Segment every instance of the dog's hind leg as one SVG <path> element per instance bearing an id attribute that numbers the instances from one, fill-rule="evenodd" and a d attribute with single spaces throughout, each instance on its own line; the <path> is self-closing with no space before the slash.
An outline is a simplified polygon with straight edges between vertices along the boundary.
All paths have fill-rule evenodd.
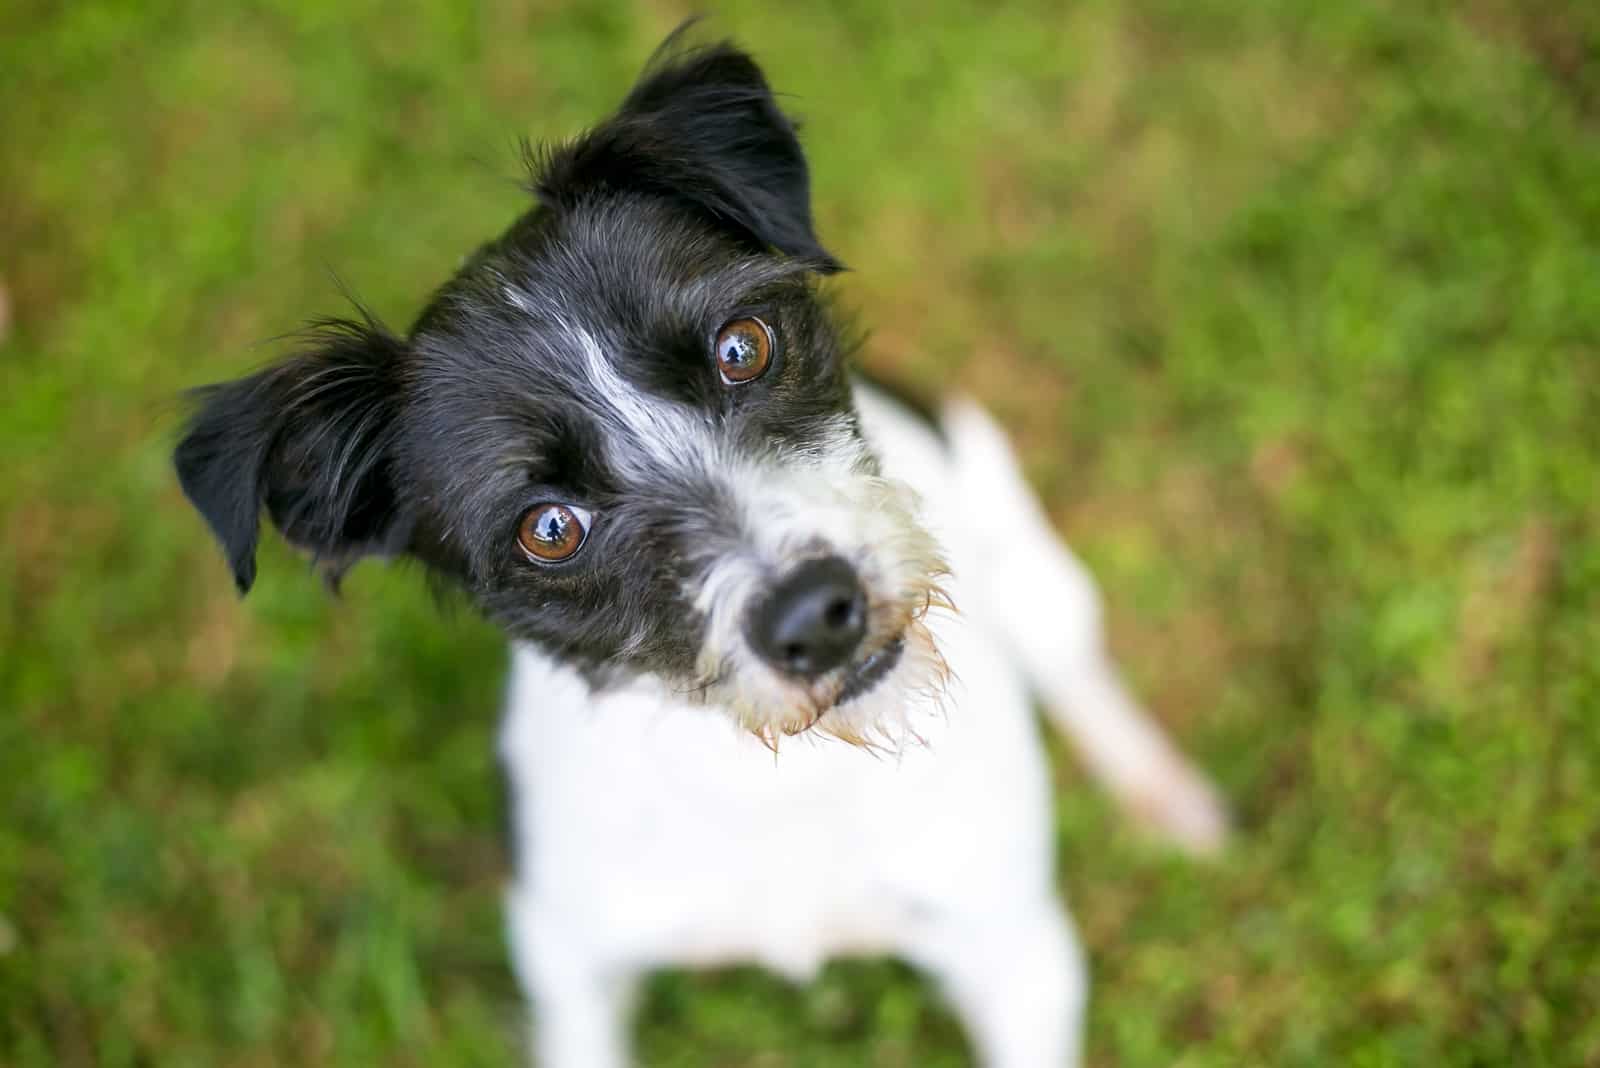
<path id="1" fill-rule="evenodd" d="M 982 560 L 981 569 L 963 585 L 963 596 L 978 601 L 969 607 L 1007 643 L 1054 724 L 1072 740 L 1090 770 L 1133 816 L 1165 833 L 1192 852 L 1209 853 L 1221 846 L 1227 827 L 1226 811 L 1209 781 L 1184 758 L 1128 692 L 1103 643 L 1099 595 L 1092 577 L 1061 540 L 1025 480 L 1005 434 L 979 407 L 965 400 L 949 404 L 943 421 L 956 471 L 957 493 L 976 503 L 971 516 L 983 529 L 962 531 L 959 536 L 981 539 L 966 558 Z"/>

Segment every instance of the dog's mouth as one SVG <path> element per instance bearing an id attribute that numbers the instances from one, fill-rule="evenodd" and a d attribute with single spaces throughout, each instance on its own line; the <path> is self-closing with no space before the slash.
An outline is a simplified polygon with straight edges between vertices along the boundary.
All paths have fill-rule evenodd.
<path id="1" fill-rule="evenodd" d="M 904 637 L 900 637 L 858 661 L 849 668 L 833 706 L 838 707 L 869 693 L 881 683 L 901 660 L 905 647 Z"/>

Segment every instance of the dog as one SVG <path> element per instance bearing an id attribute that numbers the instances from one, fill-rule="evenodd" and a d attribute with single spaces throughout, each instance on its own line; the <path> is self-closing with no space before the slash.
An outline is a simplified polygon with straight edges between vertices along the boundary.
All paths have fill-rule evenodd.
<path id="1" fill-rule="evenodd" d="M 500 749 L 511 786 L 515 877 L 506 899 L 513 966 L 534 1007 L 533 1047 L 549 1068 L 607 1068 L 627 1063 L 629 995 L 647 970 L 753 962 L 800 981 L 837 954 L 896 954 L 937 980 L 986 1066 L 1029 1068 L 1077 1063 L 1086 995 L 1084 957 L 1055 888 L 1050 777 L 1030 703 L 1035 696 L 1123 805 L 1199 853 L 1219 847 L 1227 824 L 1216 790 L 1183 759 L 1129 694 L 1104 650 L 1096 586 L 1054 532 L 1000 429 L 975 403 L 955 397 L 929 412 L 851 369 L 852 340 L 821 286 L 843 267 L 816 236 L 803 149 L 756 62 L 730 42 L 689 48 L 669 37 L 615 114 L 575 140 L 529 154 L 533 207 L 461 265 L 402 337 L 367 314 L 316 323 L 297 354 L 249 378 L 204 388 L 174 459 L 181 486 L 220 542 L 241 594 L 253 584 L 260 512 L 333 581 L 363 556 L 411 557 L 465 595 L 507 634 L 515 650 Z"/>

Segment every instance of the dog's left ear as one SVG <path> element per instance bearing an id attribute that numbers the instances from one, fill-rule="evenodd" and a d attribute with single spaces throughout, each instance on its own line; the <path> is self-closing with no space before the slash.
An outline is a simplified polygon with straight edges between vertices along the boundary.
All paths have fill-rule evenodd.
<path id="1" fill-rule="evenodd" d="M 411 531 L 391 474 L 404 342 L 370 320 L 364 323 L 330 320 L 311 331 L 309 345 L 299 354 L 254 376 L 198 390 L 199 408 L 173 458 L 184 493 L 207 522 L 225 552 L 241 595 L 254 583 L 260 512 L 262 508 L 289 542 L 309 552 L 332 584 L 360 556 L 404 550 Z"/>
<path id="2" fill-rule="evenodd" d="M 758 248 L 770 248 L 812 262 L 825 274 L 843 267 L 819 242 L 813 229 L 808 168 L 792 122 L 781 112 L 759 67 L 748 54 L 727 43 L 671 54 L 677 33 L 668 39 L 614 117 L 581 138 L 547 154 L 535 181 L 536 191 L 542 202 L 558 210 L 598 191 L 635 191 L 664 196 L 696 208 Z"/>

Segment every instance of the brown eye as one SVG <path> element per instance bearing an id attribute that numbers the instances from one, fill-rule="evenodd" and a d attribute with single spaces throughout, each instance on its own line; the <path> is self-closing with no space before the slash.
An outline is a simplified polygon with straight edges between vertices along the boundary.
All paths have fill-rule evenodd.
<path id="1" fill-rule="evenodd" d="M 556 503 L 544 503 L 535 506 L 524 515 L 519 525 L 518 536 L 519 545 L 530 558 L 544 562 L 558 562 L 573 556 L 585 541 L 590 515 L 581 509 Z"/>
<path id="2" fill-rule="evenodd" d="M 733 386 L 754 380 L 766 371 L 771 361 L 773 342 L 771 331 L 762 320 L 752 317 L 733 320 L 722 327 L 716 338 L 715 353 L 718 367 L 724 381 Z"/>

